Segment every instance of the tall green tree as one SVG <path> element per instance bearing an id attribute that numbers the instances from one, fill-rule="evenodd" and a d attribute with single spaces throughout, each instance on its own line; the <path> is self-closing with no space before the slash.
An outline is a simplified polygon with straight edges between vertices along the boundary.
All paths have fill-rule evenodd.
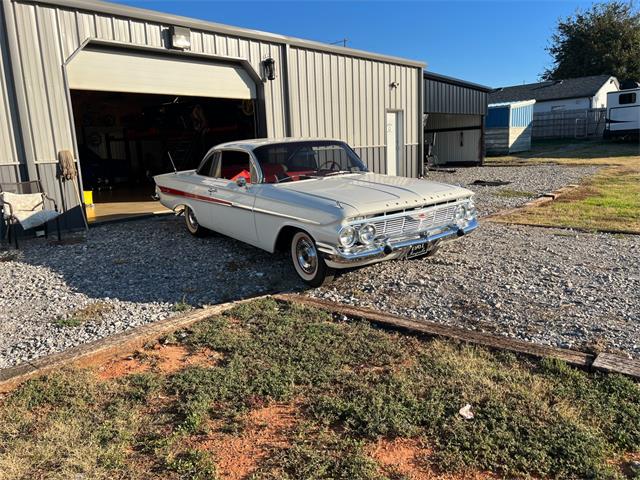
<path id="1" fill-rule="evenodd" d="M 547 50 L 553 58 L 553 65 L 540 76 L 545 80 L 554 80 L 602 74 L 615 75 L 620 81 L 633 80 L 640 81 L 640 13 L 632 2 L 616 1 L 608 3 L 596 3 L 587 11 L 577 11 L 574 15 L 559 20 Z"/>

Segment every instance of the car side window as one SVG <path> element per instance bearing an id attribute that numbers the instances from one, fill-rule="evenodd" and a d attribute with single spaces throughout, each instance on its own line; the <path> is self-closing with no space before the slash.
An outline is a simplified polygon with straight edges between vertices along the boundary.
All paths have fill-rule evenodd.
<path id="1" fill-rule="evenodd" d="M 211 174 L 215 171 L 215 164 L 219 156 L 219 152 L 213 152 L 205 158 L 198 168 L 196 172 L 197 174 L 210 177 L 215 175 Z"/>
<path id="2" fill-rule="evenodd" d="M 215 177 L 235 181 L 240 177 L 244 177 L 248 183 L 255 183 L 257 180 L 257 174 L 251 161 L 248 153 L 240 151 L 226 150 L 221 152 L 220 160 L 215 167 Z"/>

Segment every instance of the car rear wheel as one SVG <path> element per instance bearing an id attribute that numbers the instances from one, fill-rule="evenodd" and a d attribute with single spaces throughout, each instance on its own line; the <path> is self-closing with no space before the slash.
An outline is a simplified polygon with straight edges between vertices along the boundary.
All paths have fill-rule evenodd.
<path id="1" fill-rule="evenodd" d="M 194 236 L 199 237 L 203 237 L 208 234 L 208 230 L 200 225 L 197 220 L 195 214 L 191 208 L 187 206 L 184 211 L 185 223 L 187 230 Z"/>
<path id="2" fill-rule="evenodd" d="M 295 269 L 300 278 L 306 283 L 312 287 L 319 287 L 333 280 L 334 271 L 326 265 L 324 258 L 320 254 L 313 239 L 305 232 L 299 231 L 294 234 L 291 243 L 290 250 L 292 262 Z"/>

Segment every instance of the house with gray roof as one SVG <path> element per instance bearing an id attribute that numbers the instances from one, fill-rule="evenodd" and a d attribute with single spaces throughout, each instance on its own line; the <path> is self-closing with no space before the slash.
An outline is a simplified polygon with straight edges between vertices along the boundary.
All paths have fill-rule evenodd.
<path id="1" fill-rule="evenodd" d="M 598 75 L 561 80 L 555 80 L 497 88 L 489 93 L 488 103 L 493 104 L 535 100 L 534 113 L 594 109 L 607 107 L 607 93 L 619 90 L 620 86 L 616 77 L 608 75 Z"/>

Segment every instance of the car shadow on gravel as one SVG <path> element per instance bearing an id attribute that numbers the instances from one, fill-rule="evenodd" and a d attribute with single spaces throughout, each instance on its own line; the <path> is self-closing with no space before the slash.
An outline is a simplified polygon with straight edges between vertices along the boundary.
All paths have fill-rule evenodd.
<path id="1" fill-rule="evenodd" d="M 299 289 L 304 286 L 298 279 L 285 254 L 271 254 L 215 233 L 205 238 L 194 238 L 185 231 L 181 218 L 170 217 L 148 219 L 100 226 L 90 229 L 85 241 L 63 245 L 50 245 L 38 240 L 26 242 L 20 261 L 35 266 L 45 268 L 59 276 L 71 290 L 99 300 L 107 298 L 139 303 L 185 303 L 192 305 L 214 304 L 243 298 L 265 292 Z"/>

